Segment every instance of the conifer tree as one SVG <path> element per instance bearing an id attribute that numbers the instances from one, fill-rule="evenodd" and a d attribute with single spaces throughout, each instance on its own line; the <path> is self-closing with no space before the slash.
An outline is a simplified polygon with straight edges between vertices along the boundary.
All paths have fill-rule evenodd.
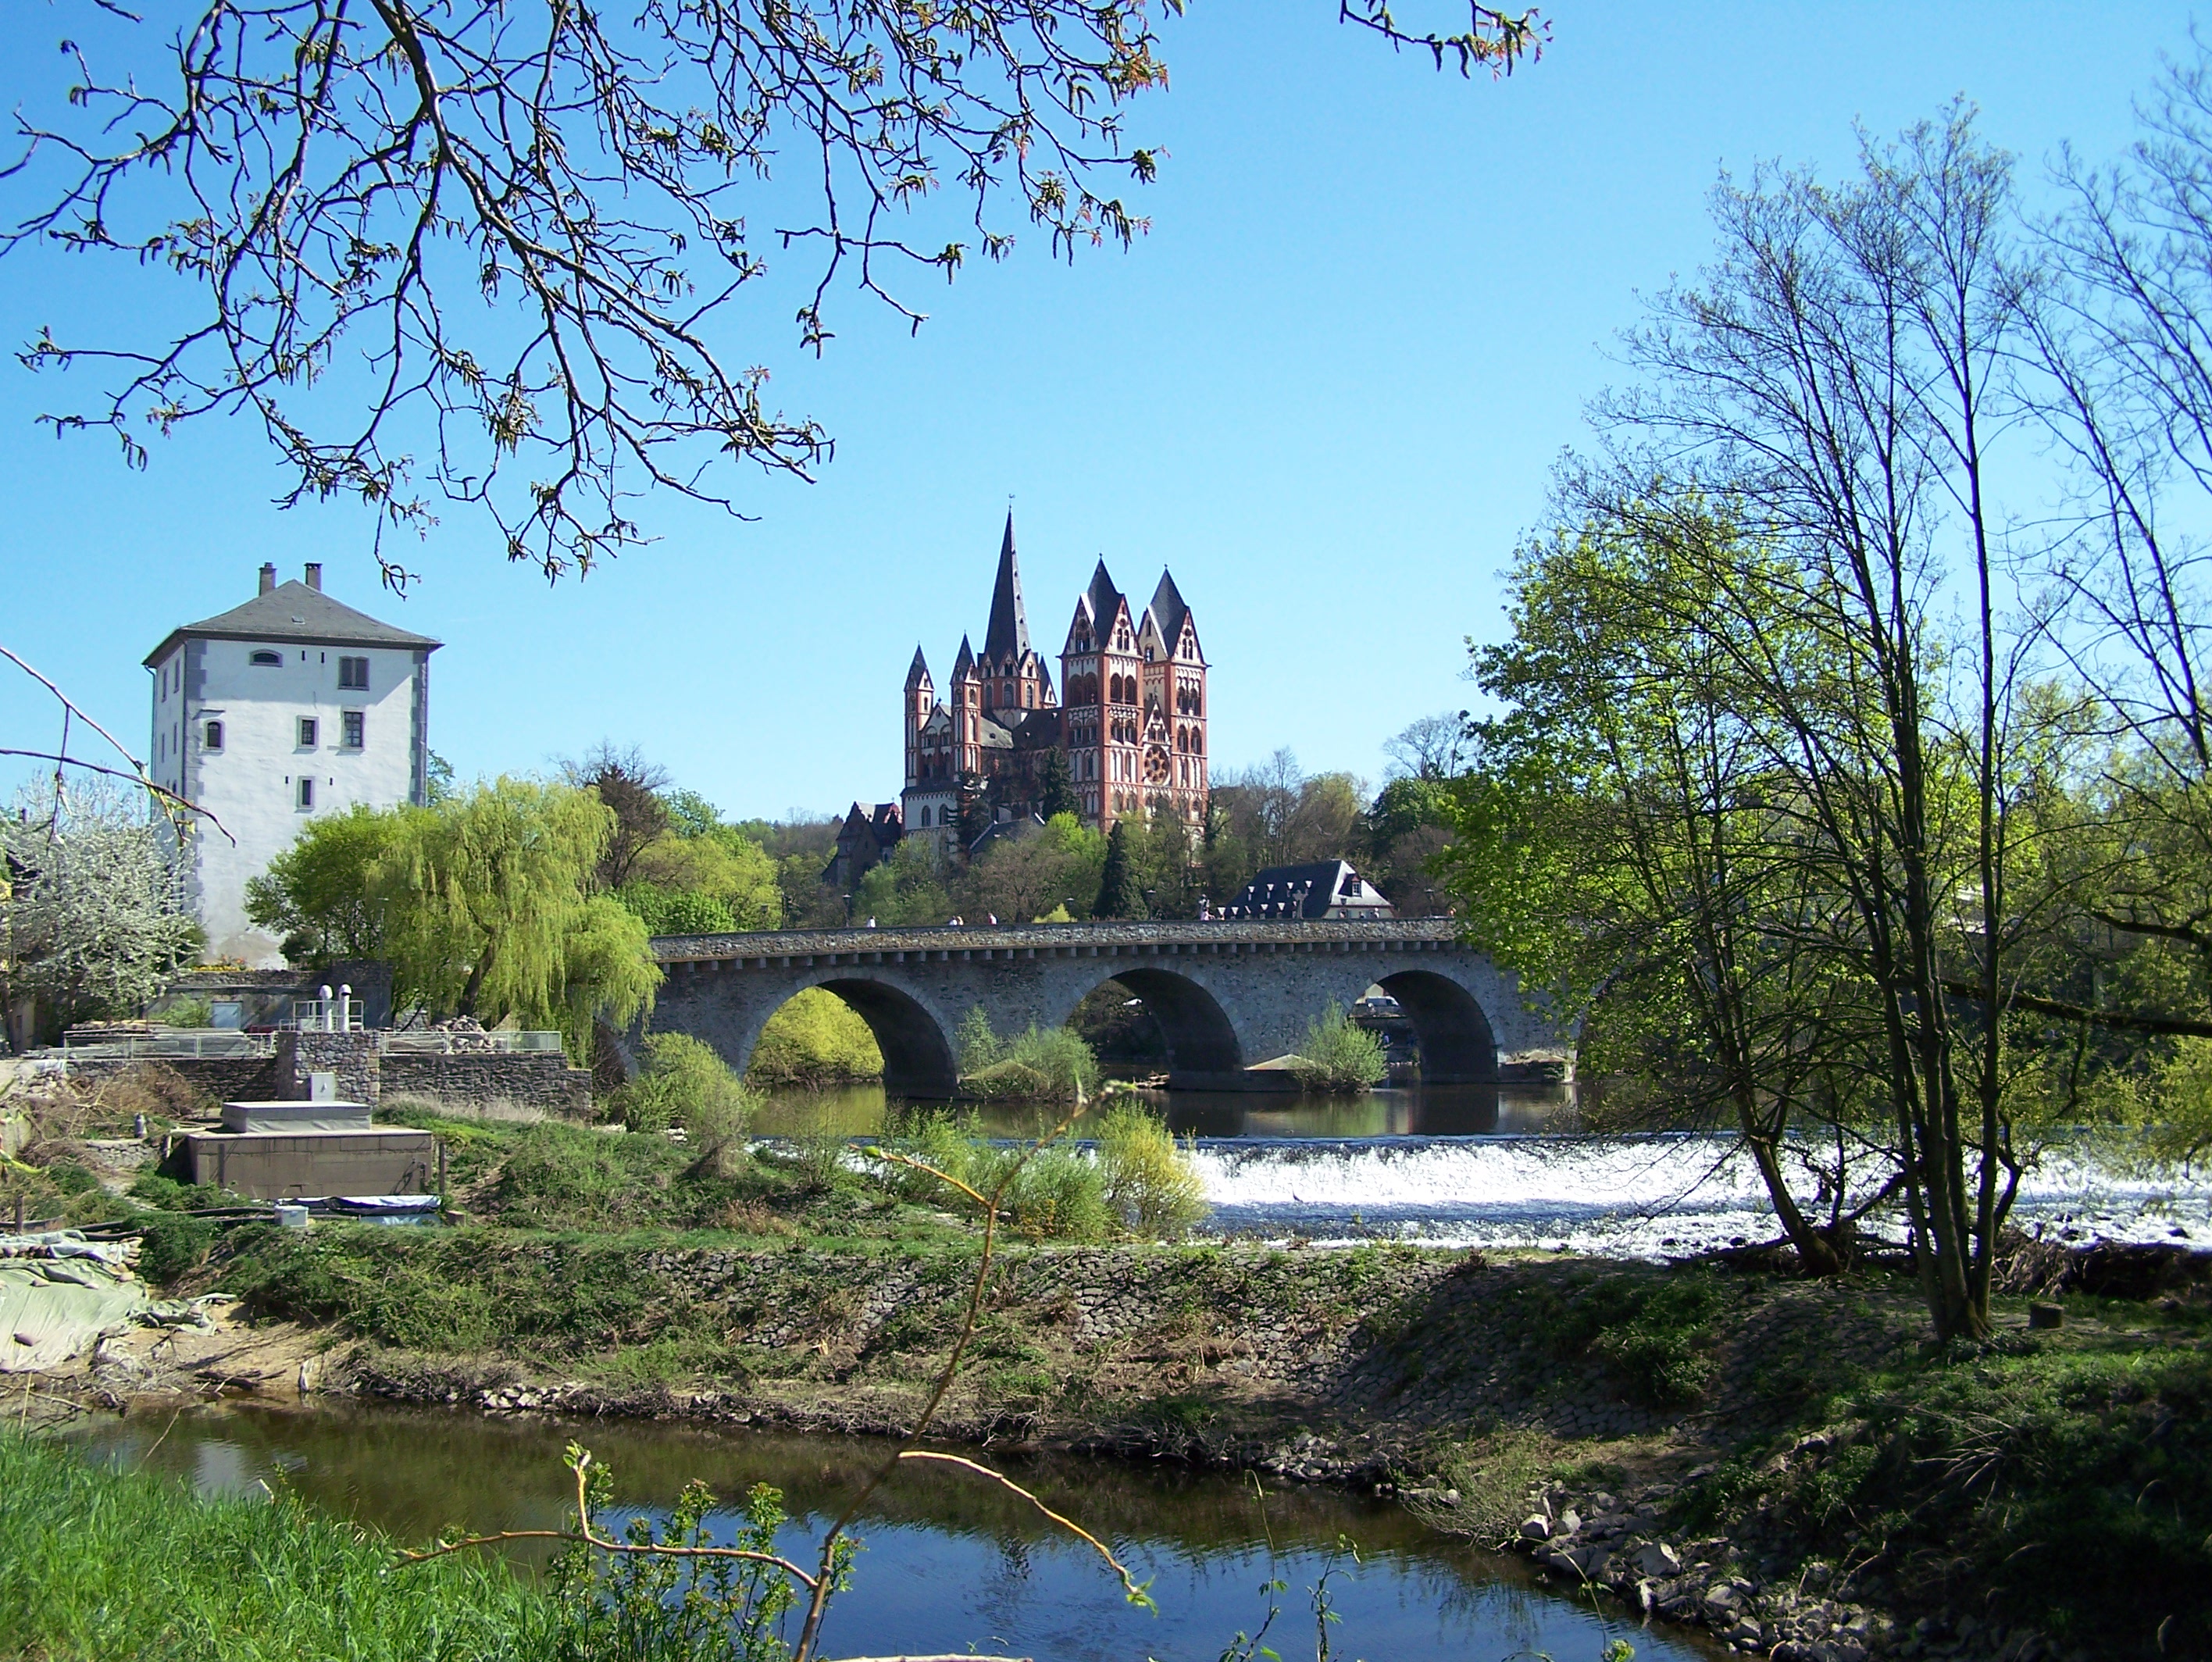
<path id="1" fill-rule="evenodd" d="M 1042 777 L 1038 811 L 1042 818 L 1048 821 L 1060 815 L 1080 816 L 1080 805 L 1073 786 L 1073 779 L 1065 754 L 1055 749 L 1048 753 Z"/>
<path id="2" fill-rule="evenodd" d="M 1116 822 L 1109 835 L 1098 897 L 1092 913 L 1099 919 L 1139 919 L 1147 914 L 1127 821 Z"/>

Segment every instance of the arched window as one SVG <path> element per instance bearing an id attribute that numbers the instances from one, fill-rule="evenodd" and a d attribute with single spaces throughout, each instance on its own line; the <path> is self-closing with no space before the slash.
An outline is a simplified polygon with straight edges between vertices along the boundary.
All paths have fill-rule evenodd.
<path id="1" fill-rule="evenodd" d="M 1191 752 L 1194 755 L 1203 755 L 1203 740 L 1204 737 L 1202 729 L 1193 729 L 1191 734 Z"/>
<path id="2" fill-rule="evenodd" d="M 254 667 L 281 667 L 283 661 L 281 652 L 270 650 L 257 650 L 251 654 L 250 662 Z"/>

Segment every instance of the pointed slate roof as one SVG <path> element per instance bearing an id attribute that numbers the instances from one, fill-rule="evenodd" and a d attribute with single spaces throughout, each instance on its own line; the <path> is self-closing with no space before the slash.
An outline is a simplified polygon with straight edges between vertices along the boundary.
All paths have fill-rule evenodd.
<path id="1" fill-rule="evenodd" d="M 1116 610 L 1123 604 L 1123 597 L 1115 586 L 1102 558 L 1097 563 L 1093 577 L 1085 594 L 1091 606 L 1094 623 L 1102 630 L 1109 628 Z"/>
<path id="2" fill-rule="evenodd" d="M 905 684 L 907 690 L 933 685 L 922 647 L 918 645 Z"/>
<path id="3" fill-rule="evenodd" d="M 963 635 L 960 649 L 953 667 L 952 678 L 955 683 L 974 673 L 975 658 L 968 636 Z"/>
<path id="4" fill-rule="evenodd" d="M 436 640 L 394 628 L 341 603 L 297 579 L 288 581 L 233 610 L 173 630 L 143 661 L 149 667 L 167 657 L 179 641 L 189 639 L 216 639 L 325 646 L 356 646 L 432 651 L 443 645 Z"/>
<path id="5" fill-rule="evenodd" d="M 1182 625 L 1190 612 L 1175 585 L 1170 573 L 1164 569 L 1149 608 L 1159 631 L 1165 651 L 1171 657 L 1175 652 Z"/>
<path id="6" fill-rule="evenodd" d="M 1030 648 L 1022 596 L 1014 537 L 1012 513 L 1010 508 L 1006 523 L 983 655 L 986 659 L 995 664 L 1009 657 L 1018 658 Z"/>

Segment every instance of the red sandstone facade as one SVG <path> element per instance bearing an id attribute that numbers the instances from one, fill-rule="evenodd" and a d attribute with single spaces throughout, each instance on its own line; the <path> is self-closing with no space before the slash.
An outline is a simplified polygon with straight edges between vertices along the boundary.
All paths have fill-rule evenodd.
<path id="1" fill-rule="evenodd" d="M 921 649 L 914 655 L 903 694 L 905 786 L 902 801 L 903 831 L 947 844 L 964 804 L 986 797 L 1001 817 L 1038 811 L 1052 758 L 1060 758 L 1083 821 L 1103 832 L 1121 819 L 1173 813 L 1196 828 L 1204 823 L 1207 804 L 1207 670 L 1191 611 L 1164 571 L 1149 605 L 1137 616 L 1101 563 L 1077 604 L 1060 657 L 1064 703 L 1043 657 L 1030 643 L 1010 513 L 1006 523 L 985 645 L 979 656 L 964 638 L 952 670 L 948 701 L 940 701 Z"/>

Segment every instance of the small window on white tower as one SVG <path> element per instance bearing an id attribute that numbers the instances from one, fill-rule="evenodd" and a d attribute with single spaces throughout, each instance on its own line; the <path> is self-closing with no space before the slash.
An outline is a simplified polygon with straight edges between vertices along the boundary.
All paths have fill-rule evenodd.
<path id="1" fill-rule="evenodd" d="M 365 747 L 365 712 L 359 710 L 347 710 L 343 713 L 342 745 L 345 749 L 357 750 Z"/>
<path id="2" fill-rule="evenodd" d="M 297 782 L 297 807 L 301 810 L 312 810 L 315 803 L 315 793 L 314 782 L 312 777 L 301 776 Z"/>
<path id="3" fill-rule="evenodd" d="M 252 652 L 250 661 L 252 665 L 258 667 L 281 667 L 283 661 L 281 653 L 269 650 L 260 650 Z"/>
<path id="4" fill-rule="evenodd" d="M 204 737 L 204 750 L 210 752 L 220 752 L 223 748 L 223 723 L 219 720 L 210 720 L 205 723 Z"/>
<path id="5" fill-rule="evenodd" d="M 300 749 L 314 749 L 318 743 L 318 720 L 313 718 L 299 718 L 297 724 L 297 744 Z"/>
<path id="6" fill-rule="evenodd" d="M 339 661 L 339 687 L 343 689 L 367 690 L 368 687 L 368 659 L 365 657 L 342 657 Z"/>

